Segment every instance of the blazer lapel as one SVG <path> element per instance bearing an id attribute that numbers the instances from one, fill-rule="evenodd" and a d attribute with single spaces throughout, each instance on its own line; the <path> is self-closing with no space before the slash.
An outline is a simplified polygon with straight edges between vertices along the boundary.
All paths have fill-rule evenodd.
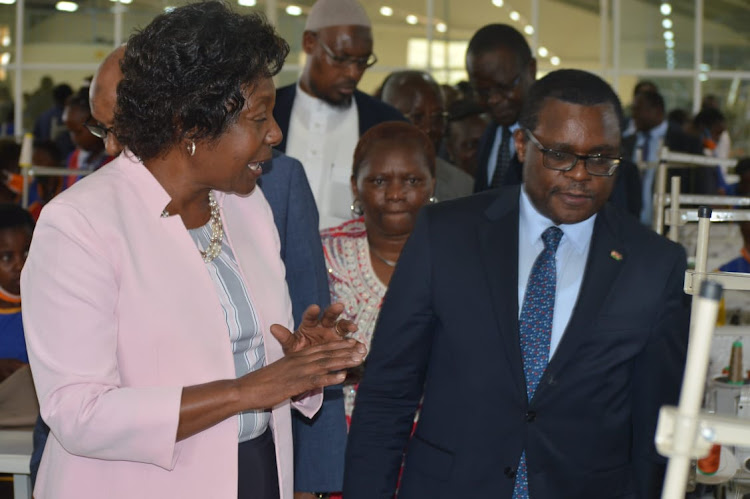
<path id="1" fill-rule="evenodd" d="M 520 186 L 500 189 L 497 200 L 486 210 L 484 223 L 479 227 L 479 253 L 488 281 L 492 306 L 494 312 L 498 330 L 502 338 L 506 358 L 520 395 L 526 396 L 525 383 L 518 334 L 518 299 L 517 295 L 518 281 L 518 227 Z"/>
<path id="2" fill-rule="evenodd" d="M 476 173 L 476 177 L 474 189 L 475 193 L 483 191 L 488 189 L 489 183 L 487 176 L 487 166 L 489 157 L 498 125 L 492 122 L 485 130 L 480 140 L 480 144 L 478 158 L 478 163 Z"/>
<path id="3" fill-rule="evenodd" d="M 615 280 L 623 267 L 621 260 L 627 257 L 624 244 L 617 228 L 616 215 L 607 204 L 597 217 L 592 237 L 586 268 L 575 308 L 557 349 L 549 363 L 541 381 L 537 393 L 544 390 L 547 385 L 546 380 L 557 375 L 571 359 L 575 358 L 576 351 L 583 340 L 590 335 L 595 333 L 590 325 L 598 314 L 611 289 L 611 285 Z"/>

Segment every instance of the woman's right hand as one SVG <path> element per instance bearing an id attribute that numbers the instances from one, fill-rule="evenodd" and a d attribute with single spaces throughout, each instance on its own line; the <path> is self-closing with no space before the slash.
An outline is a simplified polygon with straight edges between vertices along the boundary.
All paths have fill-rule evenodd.
<path id="1" fill-rule="evenodd" d="M 249 409 L 265 409 L 273 407 L 284 400 L 289 399 L 309 391 L 331 385 L 342 383 L 346 377 L 346 370 L 361 364 L 365 358 L 366 348 L 363 344 L 352 339 L 343 339 L 316 346 L 309 347 L 289 354 L 275 362 L 237 379 L 237 385 L 240 392 L 241 404 Z"/>

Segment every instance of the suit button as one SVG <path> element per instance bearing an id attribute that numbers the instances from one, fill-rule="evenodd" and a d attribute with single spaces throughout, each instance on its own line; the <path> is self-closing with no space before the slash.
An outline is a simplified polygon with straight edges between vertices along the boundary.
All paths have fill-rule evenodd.
<path id="1" fill-rule="evenodd" d="M 527 422 L 532 422 L 534 421 L 536 417 L 536 413 L 534 411 L 530 411 L 526 413 L 525 418 Z"/>
<path id="2" fill-rule="evenodd" d="M 504 473 L 506 477 L 511 479 L 515 477 L 516 473 L 515 469 L 514 469 L 510 467 L 506 467 L 504 470 Z"/>

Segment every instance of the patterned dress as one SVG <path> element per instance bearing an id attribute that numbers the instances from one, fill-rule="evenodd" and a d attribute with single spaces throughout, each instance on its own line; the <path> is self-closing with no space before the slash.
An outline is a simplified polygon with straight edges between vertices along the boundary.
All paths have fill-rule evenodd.
<path id="1" fill-rule="evenodd" d="M 376 276 L 371 264 L 369 246 L 363 218 L 358 218 L 322 231 L 321 235 L 328 273 L 331 303 L 340 302 L 346 306 L 341 316 L 358 324 L 358 331 L 350 335 L 355 339 L 365 344 L 369 349 L 372 336 L 387 287 Z M 350 423 L 356 392 L 356 384 L 345 384 L 344 389 L 346 417 Z"/>

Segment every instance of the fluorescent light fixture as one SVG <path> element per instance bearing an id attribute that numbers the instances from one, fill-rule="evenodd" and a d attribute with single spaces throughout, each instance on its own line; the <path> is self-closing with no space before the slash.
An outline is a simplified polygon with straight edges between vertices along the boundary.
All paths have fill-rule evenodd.
<path id="1" fill-rule="evenodd" d="M 671 19 L 667 18 L 666 18 L 662 20 L 662 25 L 664 29 L 670 29 L 673 27 L 673 23 Z"/>
<path id="2" fill-rule="evenodd" d="M 550 63 L 555 66 L 557 66 L 561 63 L 560 58 L 556 56 L 552 56 L 550 59 Z"/>
<path id="3" fill-rule="evenodd" d="M 496 6 L 497 7 L 503 7 L 504 3 L 504 1 L 502 0 L 492 0 L 492 4 Z"/>
<path id="4" fill-rule="evenodd" d="M 288 5 L 285 10 L 286 13 L 291 16 L 298 16 L 302 14 L 302 8 L 296 5 Z"/>
<path id="5" fill-rule="evenodd" d="M 673 40 L 674 38 L 674 33 L 671 31 L 665 31 L 663 34 L 664 39 L 667 40 Z"/>
<path id="6" fill-rule="evenodd" d="M 443 33 L 447 32 L 447 26 L 446 24 L 441 22 L 436 25 L 436 30 L 441 33 Z"/>
<path id="7" fill-rule="evenodd" d="M 132 2 L 132 0 L 109 0 L 114 3 L 131 4 Z"/>
<path id="8" fill-rule="evenodd" d="M 665 2 L 660 5 L 660 12 L 665 16 L 667 16 L 671 14 L 672 10 L 672 8 L 670 4 Z"/>
<path id="9" fill-rule="evenodd" d="M 392 16 L 394 12 L 392 8 L 388 6 L 382 6 L 379 10 L 380 14 L 383 16 L 388 17 Z"/>
<path id="10" fill-rule="evenodd" d="M 238 4 L 239 5 L 245 7 L 253 7 L 257 5 L 257 0 L 237 0 Z"/>
<path id="11" fill-rule="evenodd" d="M 512 11 L 511 13 L 510 11 L 509 17 L 514 21 L 519 21 L 520 19 L 520 14 L 516 11 Z"/>
<path id="12" fill-rule="evenodd" d="M 705 72 L 707 72 L 711 70 L 710 64 L 702 63 L 699 65 L 700 71 Z"/>
<path id="13" fill-rule="evenodd" d="M 538 55 L 541 57 L 547 57 L 549 54 L 547 47 L 541 46 L 538 49 Z"/>
<path id="14" fill-rule="evenodd" d="M 667 40 L 666 39 L 665 44 L 666 47 L 671 49 L 675 47 L 675 41 L 673 40 Z"/>
<path id="15" fill-rule="evenodd" d="M 0 64 L 2 65 L 6 65 L 10 62 L 11 56 L 12 55 L 8 52 L 6 52 L 1 54 L 0 57 Z"/>
<path id="16" fill-rule="evenodd" d="M 10 5 L 15 4 L 15 0 L 0 0 L 0 4 Z"/>
<path id="17" fill-rule="evenodd" d="M 533 26 L 529 25 L 526 25 L 524 28 L 524 32 L 528 35 L 533 35 L 534 31 L 534 30 Z"/>
<path id="18" fill-rule="evenodd" d="M 57 10 L 65 12 L 75 12 L 78 8 L 78 4 L 74 2 L 70 1 L 58 1 L 55 6 Z"/>
<path id="19" fill-rule="evenodd" d="M 406 16 L 406 22 L 411 25 L 415 25 L 418 23 L 418 19 L 417 16 L 411 14 Z"/>

